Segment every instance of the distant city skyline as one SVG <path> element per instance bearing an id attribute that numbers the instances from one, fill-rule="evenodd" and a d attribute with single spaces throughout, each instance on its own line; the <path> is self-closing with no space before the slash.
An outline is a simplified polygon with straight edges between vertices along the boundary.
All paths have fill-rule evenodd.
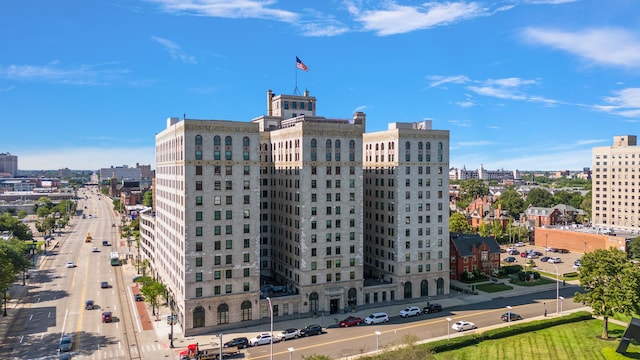
<path id="1" fill-rule="evenodd" d="M 19 156 L 19 170 L 68 169 L 91 169 L 140 163 L 155 166 L 155 134 L 164 128 L 167 117 L 248 121 L 266 112 L 265 93 L 270 89 L 277 95 L 307 90 L 318 99 L 318 115 L 330 118 L 349 118 L 358 110 L 367 114 L 367 132 L 384 130 L 390 122 L 414 122 L 432 118 L 434 129 L 451 131 L 451 167 L 522 170 L 580 170 L 591 165 L 591 148 L 610 145 L 614 135 L 636 135 L 640 116 L 640 35 L 636 29 L 640 2 L 624 0 L 538 0 L 458 1 L 418 3 L 407 0 L 380 2 L 341 1 L 300 3 L 287 0 L 265 1 L 249 0 L 113 0 L 106 2 L 24 0 L 3 5 L 0 19 L 9 31 L 0 32 L 0 106 L 3 110 L 2 151 Z M 298 57 L 309 71 L 296 67 Z"/>

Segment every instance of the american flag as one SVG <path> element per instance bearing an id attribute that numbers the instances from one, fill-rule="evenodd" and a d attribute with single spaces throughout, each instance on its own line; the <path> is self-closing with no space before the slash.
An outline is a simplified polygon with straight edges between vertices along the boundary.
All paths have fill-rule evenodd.
<path id="1" fill-rule="evenodd" d="M 308 71 L 308 67 L 296 56 L 296 67 L 299 69 L 306 71 Z"/>

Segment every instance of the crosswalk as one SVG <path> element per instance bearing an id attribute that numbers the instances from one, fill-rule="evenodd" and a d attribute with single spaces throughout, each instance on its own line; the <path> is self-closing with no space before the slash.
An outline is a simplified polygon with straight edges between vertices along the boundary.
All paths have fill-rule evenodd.
<path id="1" fill-rule="evenodd" d="M 123 348 L 115 349 L 104 348 L 99 351 L 84 355 L 85 354 L 75 354 L 74 359 L 84 359 L 99 360 L 103 359 L 124 360 L 130 359 L 131 357 L 145 359 L 163 358 L 165 356 L 160 356 L 154 357 L 151 353 L 166 352 L 162 345 L 158 343 L 141 345 L 140 344 L 139 351 L 137 347 L 132 347 L 130 352 Z"/>

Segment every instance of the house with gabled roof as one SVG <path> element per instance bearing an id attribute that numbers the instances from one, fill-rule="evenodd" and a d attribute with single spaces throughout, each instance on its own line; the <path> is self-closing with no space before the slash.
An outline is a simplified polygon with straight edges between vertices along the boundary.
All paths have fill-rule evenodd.
<path id="1" fill-rule="evenodd" d="M 471 272 L 475 270 L 479 270 L 489 275 L 493 274 L 494 269 L 500 268 L 500 247 L 495 238 L 491 237 L 483 237 L 477 234 L 472 234 L 450 233 L 450 279 L 461 280 L 463 272 Z"/>

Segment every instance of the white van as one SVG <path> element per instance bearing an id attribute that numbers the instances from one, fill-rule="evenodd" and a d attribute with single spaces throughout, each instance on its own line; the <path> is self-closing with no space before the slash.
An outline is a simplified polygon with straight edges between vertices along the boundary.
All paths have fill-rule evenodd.
<path id="1" fill-rule="evenodd" d="M 374 313 L 370 315 L 364 319 L 364 323 L 369 325 L 371 324 L 375 324 L 384 323 L 389 321 L 389 318 L 387 314 L 383 312 L 377 312 L 379 313 Z"/>

